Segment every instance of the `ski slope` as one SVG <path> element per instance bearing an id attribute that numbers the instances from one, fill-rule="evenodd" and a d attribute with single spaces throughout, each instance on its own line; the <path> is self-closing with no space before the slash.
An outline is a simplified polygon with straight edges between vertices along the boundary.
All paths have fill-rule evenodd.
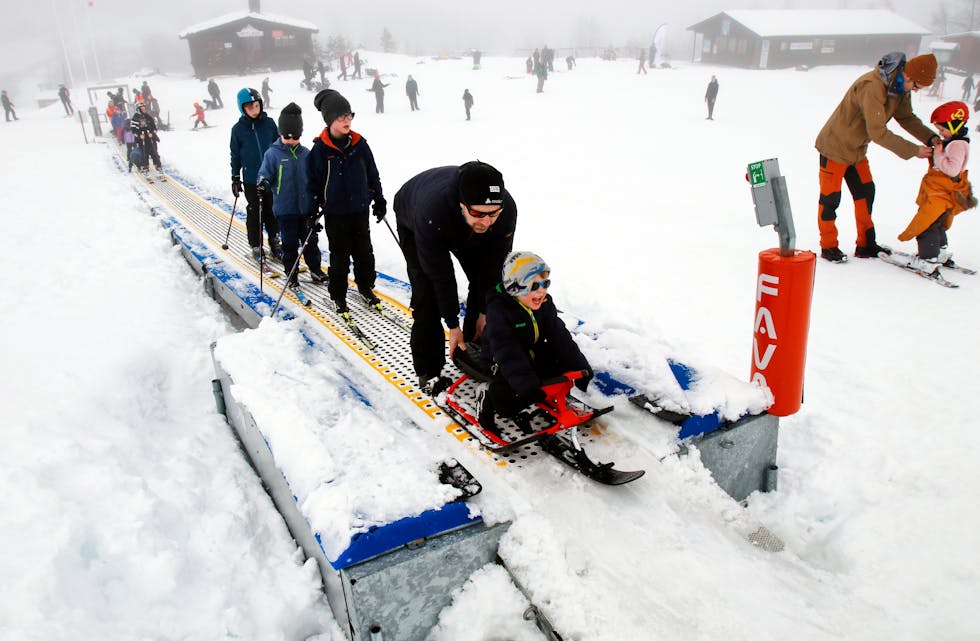
<path id="1" fill-rule="evenodd" d="M 803 409 L 781 422 L 779 493 L 753 496 L 743 510 L 716 488 L 694 458 L 662 458 L 673 450 L 671 430 L 618 400 L 608 434 L 588 447 L 594 458 L 648 471 L 638 482 L 619 488 L 600 487 L 548 460 L 497 472 L 440 434 L 431 447 L 457 454 L 484 484 L 481 508 L 515 520 L 501 550 L 566 639 L 865 639 L 972 638 L 979 630 L 971 605 L 978 588 L 976 437 L 971 377 L 980 353 L 975 336 L 977 278 L 950 274 L 962 288 L 948 291 L 875 260 L 818 264 Z M 210 403 L 208 343 L 231 330 L 107 159 L 107 149 L 83 144 L 77 128 L 51 107 L 0 129 L 0 140 L 16 152 L 0 159 L 10 190 L 6 215 L 32 242 L 14 242 L 3 258 L 12 300 L 3 316 L 3 391 L 10 428 L 0 464 L 5 486 L 0 573 L 15 580 L 1 588 L 0 617 L 14 638 L 65 638 L 80 631 L 107 638 L 281 638 L 336 637 L 328 609 L 315 597 L 315 573 L 295 559 L 288 536 Z M 519 59 L 485 57 L 478 73 L 465 60 L 440 62 L 370 53 L 368 61 L 388 75 L 387 114 L 375 116 L 367 80 L 336 84 L 358 112 L 353 127 L 371 142 L 389 201 L 403 181 L 425 168 L 479 158 L 500 168 L 521 212 L 514 248 L 534 250 L 551 263 L 557 304 L 600 338 L 586 347 L 593 362 L 662 383 L 664 358 L 677 357 L 705 373 L 692 403 L 734 415 L 753 401 L 732 378 L 748 376 L 757 251 L 777 244 L 773 230 L 756 228 L 744 168 L 751 161 L 777 156 L 789 185 L 800 248 L 816 249 L 816 133 L 861 67 L 756 72 L 689 65 L 636 77 L 634 61 L 581 60 L 574 72 L 554 73 L 538 96 Z M 205 84 L 189 78 L 157 78 L 150 82 L 178 129 L 161 135 L 161 158 L 210 195 L 230 202 L 227 140 L 234 92 L 262 78 L 220 79 L 227 108 L 207 114 L 212 128 L 193 133 L 182 109 L 205 95 Z M 432 639 L 537 638 L 525 627 L 500 622 L 514 596 L 488 571 L 461 595 Z M 871 148 L 879 242 L 890 243 L 910 218 L 924 164 Z M 293 99 L 303 107 L 308 139 L 322 127 L 296 72 L 271 75 L 276 109 Z M 958 261 L 980 265 L 980 224 L 974 211 L 958 217 L 949 237 Z M 401 254 L 385 229 L 373 226 L 378 269 L 404 279 Z M 286 349 L 282 325 L 270 324 L 244 338 L 242 350 Z M 748 545 L 744 536 L 762 522 L 786 541 L 786 551 L 773 555 Z M 721 83 L 714 123 L 704 121 L 703 92 L 712 73 Z M 394 431 L 412 426 L 400 404 L 375 403 Z M 409 72 L 419 81 L 421 111 L 411 113 L 401 88 Z M 854 231 L 846 195 L 838 223 L 844 250 L 852 248 Z M 465 87 L 476 97 L 472 121 L 466 123 L 460 98 Z M 937 101 L 916 95 L 916 112 L 928 115 Z M 55 158 L 72 168 L 56 175 L 42 169 Z M 358 401 L 340 396 L 331 412 Z"/>

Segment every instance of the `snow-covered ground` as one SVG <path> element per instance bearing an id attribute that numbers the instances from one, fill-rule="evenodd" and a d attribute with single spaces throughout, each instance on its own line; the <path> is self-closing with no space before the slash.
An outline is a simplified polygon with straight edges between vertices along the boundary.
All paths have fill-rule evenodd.
<path id="1" fill-rule="evenodd" d="M 1 455 L 0 639 L 272 639 L 341 638 L 317 589 L 316 567 L 301 562 L 287 533 L 212 403 L 208 344 L 233 330 L 97 145 L 85 145 L 78 127 L 54 105 L 43 111 L 20 110 L 21 122 L 0 125 L 5 222 L 15 234 L 1 260 L 10 297 L 1 324 L 5 442 Z M 879 262 L 854 260 L 845 265 L 817 264 L 803 409 L 781 422 L 779 493 L 753 496 L 744 511 L 713 486 L 695 460 L 668 458 L 630 486 L 606 489 L 573 477 L 537 475 L 527 488 L 496 474 L 486 481 L 487 502 L 503 503 L 515 520 L 501 550 L 567 639 L 970 639 L 980 635 L 972 604 L 980 588 L 974 531 L 980 523 L 973 375 L 980 355 L 976 337 L 978 278 L 951 274 L 963 287 L 949 291 Z M 389 85 L 385 115 L 376 115 L 368 80 L 335 83 L 358 112 L 353 127 L 370 140 L 389 200 L 404 181 L 425 168 L 479 158 L 500 168 L 521 212 L 515 247 L 538 252 L 552 264 L 555 300 L 602 336 L 596 358 L 655 367 L 667 353 L 709 373 L 717 403 L 742 401 L 717 371 L 746 379 L 750 362 L 757 252 L 777 244 L 774 232 L 756 226 L 744 167 L 751 161 L 777 156 L 789 185 L 800 249 L 816 249 L 817 157 L 812 140 L 861 67 L 754 71 L 686 65 L 637 77 L 634 61 L 581 60 L 575 71 L 554 73 L 539 96 L 520 59 L 485 57 L 479 72 L 466 60 L 441 61 L 368 53 Z M 186 77 L 151 78 L 150 84 L 177 128 L 161 135 L 162 160 L 211 193 L 230 200 L 227 144 L 237 89 L 261 84 L 258 77 L 218 79 L 227 107 L 207 114 L 211 129 L 190 132 L 192 103 L 207 96 L 205 83 Z M 535 639 L 526 626 L 497 627 L 515 597 L 492 569 L 473 578 L 432 639 Z M 910 219 L 924 165 L 871 147 L 879 241 L 889 244 Z M 297 72 L 271 74 L 273 117 L 291 99 L 304 107 L 307 140 L 323 126 Z M 980 266 L 980 223 L 971 211 L 957 218 L 949 236 L 959 262 Z M 740 526 L 763 522 L 786 542 L 786 551 L 771 555 L 745 544 Z M 664 429 L 636 422 L 625 429 L 642 459 L 666 448 Z M 374 226 L 379 270 L 404 278 L 404 263 L 388 231 Z M 280 327 L 268 325 L 240 349 L 291 345 Z M 703 94 L 711 73 L 721 82 L 715 121 L 706 121 Z M 852 249 L 855 228 L 847 195 L 838 222 L 844 251 Z M 421 112 L 410 113 L 403 87 L 409 73 L 419 81 Z M 475 97 L 472 122 L 465 121 L 461 96 L 466 87 Z M 924 119 L 939 101 L 916 95 L 914 105 Z M 404 427 L 404 415 L 368 419 Z M 358 403 L 322 393 L 329 403 Z"/>

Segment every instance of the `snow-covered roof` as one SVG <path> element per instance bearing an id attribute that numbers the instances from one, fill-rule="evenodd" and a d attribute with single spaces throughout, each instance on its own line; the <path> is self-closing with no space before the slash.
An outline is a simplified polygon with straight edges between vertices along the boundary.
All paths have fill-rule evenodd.
<path id="1" fill-rule="evenodd" d="M 260 13 L 245 10 L 226 14 L 192 26 L 182 31 L 177 35 L 182 39 L 194 34 L 207 31 L 221 26 L 247 18 L 256 22 L 287 26 L 318 32 L 318 27 L 311 22 L 265 13 Z"/>
<path id="2" fill-rule="evenodd" d="M 926 35 L 931 31 L 913 22 L 888 10 L 732 10 L 721 13 L 741 24 L 751 31 L 762 37 L 795 36 L 855 35 L 886 35 L 903 34 Z M 708 21 L 701 21 L 696 27 Z"/>

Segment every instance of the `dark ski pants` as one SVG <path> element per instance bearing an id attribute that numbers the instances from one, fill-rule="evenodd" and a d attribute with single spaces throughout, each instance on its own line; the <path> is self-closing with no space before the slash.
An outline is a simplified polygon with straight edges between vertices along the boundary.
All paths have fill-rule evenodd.
<path id="1" fill-rule="evenodd" d="M 419 109 L 417 98 L 417 94 L 408 94 L 408 99 L 409 97 L 411 111 L 415 111 Z"/>
<path id="2" fill-rule="evenodd" d="M 465 107 L 466 116 L 466 120 L 470 120 L 471 118 L 471 108 L 468 104 Z"/>
<path id="3" fill-rule="evenodd" d="M 384 95 L 376 92 L 376 113 L 384 113 Z"/>
<path id="4" fill-rule="evenodd" d="M 410 305 L 412 310 L 413 322 L 410 341 L 414 370 L 420 376 L 429 379 L 439 375 L 446 361 L 446 337 L 435 291 L 431 281 L 422 269 L 414 234 L 399 224 L 397 231 L 402 251 L 406 261 L 407 272 L 412 289 Z M 467 311 L 462 328 L 465 341 L 472 341 L 476 333 L 477 320 L 484 307 L 485 291 L 477 291 L 473 285 L 474 279 L 479 272 L 478 259 L 456 256 L 470 283 L 466 307 Z"/>
<path id="5" fill-rule="evenodd" d="M 13 120 L 18 120 L 18 118 L 15 111 L 12 107 L 8 107 L 4 106 L 6 120 L 8 123 L 11 119 L 11 115 L 13 116 Z"/>
<path id="6" fill-rule="evenodd" d="M 941 248 L 948 245 L 946 221 L 950 215 L 948 210 L 940 216 L 924 231 L 916 237 L 919 257 L 923 259 L 932 259 L 938 256 Z"/>
<path id="7" fill-rule="evenodd" d="M 838 248 L 838 231 L 835 223 L 841 199 L 841 184 L 845 181 L 854 202 L 856 229 L 856 245 L 861 247 L 875 244 L 875 231 L 872 219 L 872 211 L 875 193 L 875 187 L 868 162 L 866 158 L 854 165 L 845 165 L 821 155 L 819 180 L 820 192 L 818 211 L 818 222 L 821 248 Z"/>
<path id="8" fill-rule="evenodd" d="M 503 417 L 512 417 L 535 403 L 535 399 L 520 395 L 512 388 L 495 364 L 493 375 L 487 393 L 493 409 L 499 415 Z M 571 368 L 564 365 L 560 356 L 553 351 L 548 343 L 539 343 L 535 346 L 532 362 L 535 372 L 542 381 L 560 376 Z"/>
<path id="9" fill-rule="evenodd" d="M 318 233 L 309 234 L 311 230 L 306 215 L 288 215 L 286 216 L 277 216 L 282 244 L 283 258 L 283 264 L 287 275 L 291 272 L 294 264 L 298 259 L 300 247 L 309 239 L 303 252 L 303 257 L 310 270 L 316 272 L 321 268 L 321 255 L 318 243 Z"/>
<path id="10" fill-rule="evenodd" d="M 715 103 L 715 99 L 709 98 L 705 100 L 707 104 L 708 114 L 707 119 L 713 119 L 713 112 Z"/>
<path id="11" fill-rule="evenodd" d="M 373 290 L 376 278 L 375 261 L 370 235 L 368 210 L 349 214 L 326 214 L 324 222 L 329 248 L 329 284 L 328 289 L 331 299 L 335 301 L 346 301 L 347 279 L 352 258 L 354 266 L 354 277 L 359 291 L 366 293 Z"/>
<path id="12" fill-rule="evenodd" d="M 248 241 L 250 248 L 262 247 L 262 225 L 264 224 L 266 231 L 270 238 L 275 237 L 279 232 L 279 225 L 273 213 L 273 196 L 267 189 L 261 203 L 256 184 L 244 184 L 243 189 L 247 201 L 246 214 L 246 227 Z"/>
<path id="13" fill-rule="evenodd" d="M 149 166 L 149 161 L 152 160 L 157 171 L 161 171 L 162 165 L 159 156 L 156 142 L 151 139 L 142 139 L 140 143 L 143 152 L 144 162 L 144 168 L 148 170 Z"/>

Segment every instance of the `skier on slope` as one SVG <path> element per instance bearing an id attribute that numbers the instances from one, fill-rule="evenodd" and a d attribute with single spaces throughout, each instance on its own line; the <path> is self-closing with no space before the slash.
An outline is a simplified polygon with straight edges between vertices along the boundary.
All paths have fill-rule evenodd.
<path id="1" fill-rule="evenodd" d="M 422 390 L 430 394 L 445 364 L 446 338 L 442 323 L 449 329 L 449 355 L 453 356 L 457 347 L 465 348 L 464 341 L 476 340 L 482 334 L 486 319 L 485 314 L 486 292 L 497 282 L 503 262 L 511 250 L 517 221 L 517 205 L 505 188 L 503 178 L 497 169 L 478 160 L 461 165 L 433 168 L 418 174 L 403 185 L 394 197 L 393 208 L 396 214 L 398 235 L 412 289 L 413 323 L 410 340 L 414 367 Z M 469 282 L 465 318 L 461 330 L 456 277 L 452 256 L 456 257 Z"/>
<path id="2" fill-rule="evenodd" d="M 144 159 L 143 172 L 148 172 L 150 159 L 152 159 L 157 172 L 163 171 L 158 151 L 157 144 L 160 140 L 154 118 L 147 112 L 145 103 L 138 103 L 136 112 L 131 119 L 131 128 L 135 137 L 136 145 L 140 147 Z"/>
<path id="3" fill-rule="evenodd" d="M 955 263 L 948 249 L 946 232 L 952 224 L 954 216 L 977 205 L 968 176 L 969 143 L 967 121 L 969 117 L 968 106 L 959 100 L 942 104 L 932 112 L 931 121 L 944 140 L 934 145 L 932 162 L 921 182 L 916 202 L 919 208 L 913 219 L 898 238 L 903 241 L 916 239 L 918 246 L 918 254 L 910 259 L 909 267 L 931 274 L 941 266 L 954 267 Z"/>
<path id="4" fill-rule="evenodd" d="M 269 250 L 273 256 L 281 257 L 282 251 L 278 236 L 279 228 L 273 212 L 273 197 L 271 193 L 260 195 L 257 190 L 258 171 L 265 151 L 279 137 L 276 124 L 263 109 L 263 102 L 258 91 L 252 88 L 242 88 L 237 95 L 237 101 L 242 115 L 232 129 L 230 138 L 231 190 L 236 199 L 243 191 L 247 200 L 246 215 L 246 225 L 247 235 L 253 258 L 257 261 L 262 260 L 262 230 L 263 224 L 268 235 Z"/>
<path id="5" fill-rule="evenodd" d="M 557 307 L 548 292 L 551 282 L 549 264 L 532 252 L 519 251 L 509 254 L 501 271 L 502 281 L 486 294 L 486 326 L 481 339 L 481 358 L 484 371 L 492 373 L 491 381 L 485 392 L 479 412 L 479 421 L 482 428 L 494 430 L 496 424 L 494 412 L 504 417 L 512 417 L 532 404 L 546 400 L 542 382 L 570 371 L 585 371 L 586 375 L 574 382 L 580 390 L 585 391 L 592 377 L 591 367 L 558 314 Z"/>

